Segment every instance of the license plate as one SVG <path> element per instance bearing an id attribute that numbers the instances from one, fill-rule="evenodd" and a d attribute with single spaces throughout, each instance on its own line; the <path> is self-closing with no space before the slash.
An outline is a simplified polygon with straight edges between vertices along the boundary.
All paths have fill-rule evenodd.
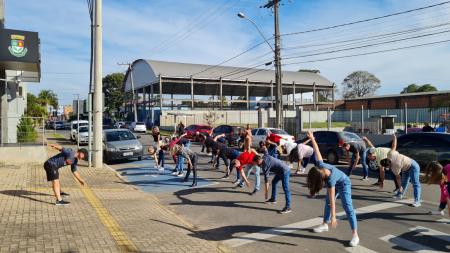
<path id="1" fill-rule="evenodd" d="M 133 152 L 127 152 L 123 153 L 123 156 L 132 156 L 133 154 Z"/>

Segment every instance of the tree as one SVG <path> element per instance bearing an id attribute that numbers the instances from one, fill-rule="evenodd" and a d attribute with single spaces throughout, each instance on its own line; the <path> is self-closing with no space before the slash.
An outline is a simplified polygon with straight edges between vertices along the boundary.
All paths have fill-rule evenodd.
<path id="1" fill-rule="evenodd" d="M 34 127 L 34 123 L 32 119 L 27 117 L 23 116 L 17 126 L 17 138 L 19 143 L 31 143 L 35 142 L 38 136 L 37 132 Z"/>
<path id="2" fill-rule="evenodd" d="M 55 109 L 59 108 L 58 107 L 58 99 L 57 94 L 56 94 L 51 90 L 41 90 L 38 95 L 38 98 L 42 105 L 43 105 L 46 107 L 51 106 Z"/>
<path id="3" fill-rule="evenodd" d="M 113 73 L 108 75 L 103 78 L 103 89 L 105 100 L 105 113 L 111 117 L 120 111 L 120 107 L 123 105 L 126 95 L 124 92 L 124 73 Z"/>
<path id="4" fill-rule="evenodd" d="M 46 107 L 42 105 L 41 101 L 34 95 L 30 93 L 27 93 L 27 102 L 26 115 L 30 117 L 46 117 L 48 112 L 47 111 Z"/>
<path id="5" fill-rule="evenodd" d="M 310 69 L 299 69 L 298 72 L 307 72 L 311 73 L 320 74 L 320 70 Z"/>
<path id="6" fill-rule="evenodd" d="M 377 89 L 381 87 L 379 79 L 374 75 L 366 71 L 355 71 L 349 75 L 345 78 L 342 84 L 343 88 L 343 98 L 352 98 L 368 96 L 374 95 Z"/>
<path id="7" fill-rule="evenodd" d="M 434 86 L 430 84 L 426 84 L 419 86 L 421 85 L 414 84 L 410 84 L 402 90 L 401 94 L 411 93 L 422 92 L 426 92 L 437 91 L 437 88 Z"/>

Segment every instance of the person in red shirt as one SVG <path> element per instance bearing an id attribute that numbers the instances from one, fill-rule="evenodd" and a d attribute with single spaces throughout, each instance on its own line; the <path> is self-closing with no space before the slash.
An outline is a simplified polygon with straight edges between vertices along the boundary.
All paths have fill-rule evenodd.
<path id="1" fill-rule="evenodd" d="M 242 178 L 240 183 L 239 184 L 240 187 L 244 187 L 243 186 L 244 181 L 249 189 L 250 187 L 250 183 L 248 179 L 252 170 L 255 169 L 253 165 L 248 171 L 247 176 L 244 171 L 243 167 L 248 165 L 252 165 L 253 160 L 256 154 L 257 154 L 256 150 L 252 149 L 249 151 L 245 151 L 238 156 L 238 158 L 232 161 L 231 166 L 235 167 L 237 171 L 237 173 L 240 173 Z M 258 167 L 255 172 L 256 181 L 255 188 L 251 194 L 253 195 L 254 194 L 259 191 L 259 181 L 260 183 L 259 176 L 259 172 Z"/>

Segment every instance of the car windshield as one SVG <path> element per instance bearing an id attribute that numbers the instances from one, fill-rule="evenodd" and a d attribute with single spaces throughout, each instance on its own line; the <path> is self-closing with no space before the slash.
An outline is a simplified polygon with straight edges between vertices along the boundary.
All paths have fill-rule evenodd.
<path id="1" fill-rule="evenodd" d="M 79 130 L 80 133 L 84 132 L 88 132 L 88 127 L 80 127 L 80 132 Z"/>
<path id="2" fill-rule="evenodd" d="M 106 141 L 109 142 L 121 141 L 130 140 L 134 140 L 135 138 L 135 137 L 131 132 L 127 131 L 115 131 L 111 132 L 107 132 L 106 135 Z"/>
<path id="3" fill-rule="evenodd" d="M 286 131 L 279 129 L 270 129 L 270 132 L 274 134 L 289 135 Z"/>
<path id="4" fill-rule="evenodd" d="M 137 122 L 136 125 L 146 125 L 142 122 Z"/>
<path id="5" fill-rule="evenodd" d="M 345 141 L 359 141 L 362 139 L 359 136 L 353 133 L 347 132 L 342 132 L 343 137 Z"/>

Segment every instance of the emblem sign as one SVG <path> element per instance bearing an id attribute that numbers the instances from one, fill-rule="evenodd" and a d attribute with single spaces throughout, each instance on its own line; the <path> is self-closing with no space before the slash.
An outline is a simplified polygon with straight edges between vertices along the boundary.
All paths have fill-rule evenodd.
<path id="1" fill-rule="evenodd" d="M 11 44 L 8 48 L 11 54 L 12 55 L 16 57 L 23 57 L 27 54 L 28 50 L 25 46 L 24 41 L 25 43 L 25 36 L 21 35 L 16 35 L 12 34 L 11 37 Z"/>

